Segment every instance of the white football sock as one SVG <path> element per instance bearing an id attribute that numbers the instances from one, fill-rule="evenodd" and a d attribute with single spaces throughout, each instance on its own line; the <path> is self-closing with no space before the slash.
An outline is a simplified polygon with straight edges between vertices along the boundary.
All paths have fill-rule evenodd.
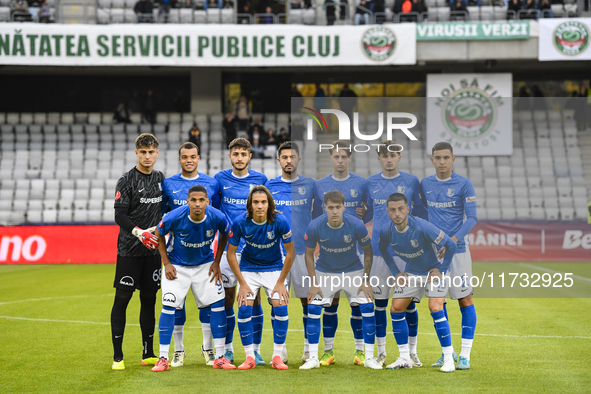
<path id="1" fill-rule="evenodd" d="M 408 344 L 404 344 L 402 345 L 398 345 L 400 354 L 400 357 L 407 360 L 410 359 L 409 346 Z"/>
<path id="2" fill-rule="evenodd" d="M 160 344 L 160 353 L 159 357 L 163 357 L 168 360 L 169 350 L 170 345 L 164 345 Z"/>
<path id="3" fill-rule="evenodd" d="M 326 352 L 333 349 L 334 343 L 334 336 L 333 338 L 329 338 L 325 337 L 324 339 L 325 347 L 325 352 Z"/>
<path id="4" fill-rule="evenodd" d="M 203 341 L 203 349 L 206 350 L 211 350 L 212 348 L 213 337 L 212 335 L 210 323 L 202 323 Z"/>
<path id="5" fill-rule="evenodd" d="M 374 357 L 374 354 L 375 344 L 371 344 L 365 343 L 365 359 L 368 360 Z"/>
<path id="6" fill-rule="evenodd" d="M 175 325 L 173 330 L 173 334 L 174 342 L 175 352 L 179 352 L 184 350 L 183 338 L 184 326 L 185 325 Z"/>
<path id="7" fill-rule="evenodd" d="M 246 357 L 252 357 L 254 360 L 254 351 L 252 343 L 251 345 L 244 346 L 244 350 L 245 350 Z"/>
<path id="8" fill-rule="evenodd" d="M 462 347 L 461 351 L 460 356 L 464 357 L 470 360 L 470 356 L 473 340 L 474 339 L 466 339 L 462 338 Z"/>
<path id="9" fill-rule="evenodd" d="M 409 335 L 409 343 L 408 341 L 409 349 L 409 353 L 412 354 L 417 354 L 417 337 L 410 337 Z"/>
<path id="10" fill-rule="evenodd" d="M 386 337 L 376 337 L 376 341 L 378 346 L 378 355 L 384 353 L 382 354 L 386 354 Z"/>

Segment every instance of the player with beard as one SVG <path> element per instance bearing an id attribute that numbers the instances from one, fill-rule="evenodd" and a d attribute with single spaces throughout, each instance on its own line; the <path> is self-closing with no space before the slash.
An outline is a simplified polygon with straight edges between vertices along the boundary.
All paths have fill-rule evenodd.
<path id="1" fill-rule="evenodd" d="M 236 138 L 229 145 L 229 157 L 232 165 L 231 169 L 218 172 L 214 178 L 219 182 L 221 199 L 220 210 L 227 216 L 230 221 L 234 221 L 240 216 L 246 212 L 246 205 L 250 191 L 254 186 L 263 185 L 267 182 L 267 177 L 263 174 L 247 168 L 252 156 L 250 142 L 244 138 Z M 234 361 L 233 337 L 236 321 L 233 307 L 236 294 L 237 279 L 228 264 L 226 248 L 220 264 L 225 292 L 225 308 L 227 319 L 227 331 L 225 348 L 226 350 L 225 357 L 232 362 Z M 262 337 L 263 317 L 263 311 L 260 302 L 260 295 L 253 303 L 252 318 L 254 336 L 253 340 L 255 351 L 255 360 L 259 366 L 265 363 L 260 354 L 260 345 Z M 236 249 L 236 256 L 239 261 L 244 243 L 243 239 Z"/>

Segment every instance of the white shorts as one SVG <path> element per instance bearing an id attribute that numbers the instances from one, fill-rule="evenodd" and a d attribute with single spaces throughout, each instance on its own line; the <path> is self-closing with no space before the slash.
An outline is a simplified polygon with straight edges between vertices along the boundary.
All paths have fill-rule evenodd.
<path id="1" fill-rule="evenodd" d="M 309 280 L 304 281 L 304 277 L 305 278 L 309 277 L 308 272 L 306 266 L 304 254 L 296 255 L 296 256 L 290 271 L 287 278 L 288 290 L 294 289 L 293 290 L 295 294 L 296 298 L 307 298 L 307 294 L 309 289 Z"/>
<path id="2" fill-rule="evenodd" d="M 268 298 L 278 300 L 280 299 L 279 293 L 271 294 L 271 292 L 276 285 L 282 271 L 254 272 L 246 272 L 242 271 L 242 274 L 247 284 L 253 292 L 253 293 L 247 296 L 247 300 L 251 301 L 255 300 L 256 297 L 260 288 L 263 287 L 265 290 Z"/>
<path id="3" fill-rule="evenodd" d="M 234 288 L 237 284 L 237 280 L 234 274 L 229 265 L 227 258 L 227 253 L 228 252 L 224 251 L 220 263 L 220 268 L 223 280 L 223 288 Z M 240 264 L 241 258 L 241 253 L 236 253 L 238 264 Z"/>
<path id="4" fill-rule="evenodd" d="M 470 279 L 472 276 L 472 260 L 468 245 L 466 245 L 466 252 L 457 254 L 454 255 L 450 267 L 450 274 L 452 278 L 452 285 L 450 286 L 449 291 L 450 298 L 455 300 L 464 298 L 473 294 L 473 288 L 470 283 Z M 462 280 L 457 279 L 453 280 L 456 277 L 460 277 Z"/>
<path id="5" fill-rule="evenodd" d="M 410 280 L 410 285 L 403 287 L 394 286 L 393 299 L 411 298 L 413 302 L 420 302 L 424 294 L 429 298 L 445 298 L 449 290 L 448 283 L 442 282 L 437 286 L 431 285 L 431 283 L 427 283 L 428 275 L 421 275 L 409 274 L 408 280 Z"/>
<path id="6" fill-rule="evenodd" d="M 317 295 L 311 303 L 315 305 L 322 305 L 326 307 L 330 306 L 335 296 L 337 296 L 341 290 L 345 292 L 347 298 L 351 306 L 355 306 L 370 303 L 364 293 L 357 294 L 363 279 L 364 270 L 359 270 L 357 271 L 342 273 L 325 273 L 327 272 L 316 271 L 316 279 L 324 297 Z"/>
<path id="7" fill-rule="evenodd" d="M 195 266 L 181 266 L 175 265 L 177 273 L 177 279 L 171 280 L 167 279 L 163 274 L 162 283 L 162 303 L 167 306 L 181 309 L 190 288 L 191 289 L 198 307 L 203 308 L 211 305 L 220 300 L 225 299 L 225 292 L 222 284 L 216 284 L 215 280 L 210 282 L 209 272 L 212 262 L 206 264 Z"/>
<path id="8" fill-rule="evenodd" d="M 375 299 L 389 299 L 393 283 L 393 275 L 391 271 L 385 262 L 382 256 L 375 256 L 374 258 L 370 275 L 370 283 L 374 292 Z M 400 272 L 404 272 L 406 264 L 404 261 L 397 256 L 393 256 L 395 262 Z M 387 278 L 392 278 L 389 282 Z"/>

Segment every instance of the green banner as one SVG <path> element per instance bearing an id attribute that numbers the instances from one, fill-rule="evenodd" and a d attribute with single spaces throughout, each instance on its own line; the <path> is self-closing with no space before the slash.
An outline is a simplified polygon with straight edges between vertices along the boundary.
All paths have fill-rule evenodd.
<path id="1" fill-rule="evenodd" d="M 452 22 L 430 23 L 423 23 L 417 24 L 417 41 L 437 41 L 460 40 L 504 40 L 527 39 L 530 37 L 528 21 L 516 21 L 514 22 L 499 22 L 495 23 L 481 22 Z"/>

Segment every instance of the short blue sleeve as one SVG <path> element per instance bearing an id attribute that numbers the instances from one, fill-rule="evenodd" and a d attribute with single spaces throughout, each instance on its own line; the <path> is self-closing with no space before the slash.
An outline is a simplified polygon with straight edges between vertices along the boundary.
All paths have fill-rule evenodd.
<path id="1" fill-rule="evenodd" d="M 218 219 L 218 223 L 217 228 L 219 232 L 221 235 L 225 235 L 229 234 L 230 230 L 230 223 L 225 214 L 224 214 L 220 212 L 216 212 L 216 215 Z"/>
<path id="2" fill-rule="evenodd" d="M 357 220 L 359 221 L 355 221 L 356 226 L 355 229 L 355 235 L 358 242 L 361 247 L 364 247 L 371 243 L 371 237 L 370 237 L 367 229 L 361 220 Z"/>
<path id="3" fill-rule="evenodd" d="M 315 249 L 318 241 L 318 234 L 316 228 L 317 227 L 313 225 L 314 221 L 307 227 L 304 238 L 306 248 L 310 248 Z"/>
<path id="4" fill-rule="evenodd" d="M 232 224 L 232 228 L 230 232 L 230 237 L 228 243 L 234 246 L 239 246 L 242 235 L 241 226 L 241 222 L 243 221 L 237 221 Z"/>
<path id="5" fill-rule="evenodd" d="M 178 215 L 174 215 L 172 212 L 163 217 L 163 218 L 159 224 L 158 226 L 158 230 L 160 234 L 160 235 L 164 236 L 174 229 L 172 228 L 173 222 L 173 216 L 175 217 Z"/>
<path id="6" fill-rule="evenodd" d="M 288 222 L 286 218 L 282 215 L 278 215 L 277 217 L 278 221 L 278 226 L 280 233 L 282 237 L 282 242 L 285 244 L 290 243 L 292 240 L 292 233 Z"/>

